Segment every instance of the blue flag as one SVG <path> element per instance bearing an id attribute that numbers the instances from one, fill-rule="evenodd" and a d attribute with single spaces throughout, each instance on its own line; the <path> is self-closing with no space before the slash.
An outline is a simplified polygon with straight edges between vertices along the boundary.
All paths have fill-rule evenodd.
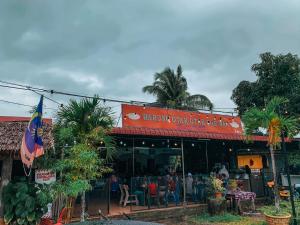
<path id="1" fill-rule="evenodd" d="M 34 113 L 31 118 L 23 136 L 21 150 L 20 152 L 22 161 L 28 168 L 31 167 L 33 162 L 34 158 L 38 157 L 44 154 L 43 144 L 42 137 L 42 116 L 43 100 L 43 96 L 41 96 L 40 101 Z"/>

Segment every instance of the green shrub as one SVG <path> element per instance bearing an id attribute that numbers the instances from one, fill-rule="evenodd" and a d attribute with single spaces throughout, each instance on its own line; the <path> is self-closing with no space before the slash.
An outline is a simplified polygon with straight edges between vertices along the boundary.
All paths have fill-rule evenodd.
<path id="1" fill-rule="evenodd" d="M 4 216 L 5 223 L 15 225 L 34 225 L 38 223 L 41 217 L 47 210 L 47 205 L 51 200 L 51 196 L 49 190 L 44 190 L 43 186 L 27 182 L 24 178 L 24 180 L 14 181 L 10 182 L 3 190 Z"/>

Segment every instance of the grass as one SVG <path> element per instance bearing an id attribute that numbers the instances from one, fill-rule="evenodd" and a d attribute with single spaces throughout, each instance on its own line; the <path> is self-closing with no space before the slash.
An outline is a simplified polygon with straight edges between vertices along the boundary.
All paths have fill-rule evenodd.
<path id="1" fill-rule="evenodd" d="M 228 214 L 230 213 L 226 213 L 223 215 L 211 216 L 207 214 L 191 217 L 190 220 L 193 224 L 206 225 L 210 224 L 217 225 L 226 225 L 224 224 L 233 225 L 264 225 L 266 224 L 264 220 L 262 219 L 251 217 L 243 217 L 238 215 Z"/>

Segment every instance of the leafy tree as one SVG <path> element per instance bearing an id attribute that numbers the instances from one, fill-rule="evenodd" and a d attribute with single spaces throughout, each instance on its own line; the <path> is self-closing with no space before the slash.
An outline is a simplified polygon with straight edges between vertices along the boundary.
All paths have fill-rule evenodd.
<path id="1" fill-rule="evenodd" d="M 55 129 L 56 133 L 55 137 L 59 146 L 57 146 L 61 155 L 60 160 L 53 164 L 53 168 L 61 174 L 60 182 L 57 183 L 56 188 L 56 193 L 62 193 L 68 197 L 76 197 L 81 193 L 81 201 L 82 209 L 81 220 L 84 221 L 85 211 L 85 192 L 91 188 L 90 181 L 100 177 L 104 174 L 111 171 L 106 165 L 108 160 L 112 159 L 114 152 L 114 141 L 107 133 L 113 124 L 112 114 L 110 108 L 104 107 L 100 105 L 100 101 L 96 96 L 92 99 L 83 99 L 79 101 L 70 100 L 69 104 L 61 108 L 58 112 L 58 121 Z M 99 146 L 105 146 L 105 152 L 99 152 Z"/>
<path id="2" fill-rule="evenodd" d="M 251 70 L 255 73 L 257 80 L 253 82 L 245 81 L 241 81 L 237 87 L 233 91 L 231 98 L 236 104 L 241 115 L 249 108 L 253 107 L 264 108 L 267 103 L 275 96 L 283 97 L 289 100 L 285 105 L 286 109 L 293 115 L 300 115 L 300 60 L 297 55 L 293 55 L 289 53 L 285 55 L 280 54 L 275 56 L 268 52 L 267 52 L 260 55 L 261 62 L 252 65 Z"/>
<path id="3" fill-rule="evenodd" d="M 76 197 L 81 193 L 81 203 L 82 209 L 81 220 L 84 221 L 85 211 L 85 191 L 90 190 L 92 187 L 90 182 L 102 176 L 106 173 L 111 172 L 110 168 L 105 165 L 105 159 L 99 157 L 99 152 L 95 149 L 86 144 L 76 144 L 71 148 L 67 149 L 65 153 L 65 158 L 57 162 L 56 167 L 56 171 L 62 171 L 61 182 L 57 183 L 55 188 L 56 192 L 60 193 L 64 193 L 67 197 Z"/>
<path id="4" fill-rule="evenodd" d="M 286 99 L 279 97 L 275 97 L 266 105 L 265 109 L 261 110 L 255 107 L 252 108 L 245 112 L 242 119 L 245 125 L 245 132 L 248 137 L 253 134 L 253 131 L 261 127 L 267 130 L 268 136 L 268 143 L 270 151 L 271 158 L 272 164 L 272 170 L 274 179 L 275 201 L 275 206 L 278 211 L 279 209 L 279 204 L 278 189 L 276 177 L 277 177 L 275 160 L 274 155 L 274 151 L 278 147 L 280 143 L 280 139 L 282 132 L 286 133 L 288 137 L 293 137 L 297 132 L 298 127 L 297 126 L 298 120 L 294 117 L 285 117 L 279 112 L 282 106 L 287 103 Z"/>
<path id="5" fill-rule="evenodd" d="M 161 72 L 154 75 L 154 80 L 153 84 L 143 87 L 143 92 L 151 94 L 157 97 L 156 103 L 162 106 L 165 106 L 171 108 L 193 110 L 198 110 L 202 108 L 207 108 L 212 109 L 213 105 L 209 99 L 205 96 L 200 94 L 192 95 L 186 90 L 188 90 L 187 79 L 183 76 L 180 64 L 177 68 L 177 73 L 175 74 L 173 70 L 168 67 Z"/>

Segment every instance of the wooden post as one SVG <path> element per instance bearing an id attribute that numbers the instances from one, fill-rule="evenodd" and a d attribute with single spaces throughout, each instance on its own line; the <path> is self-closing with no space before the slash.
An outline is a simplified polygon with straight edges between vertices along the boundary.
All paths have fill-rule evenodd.
<path id="1" fill-rule="evenodd" d="M 9 155 L 7 155 L 2 158 L 1 178 L 0 183 L 0 225 L 4 224 L 3 218 L 4 216 L 2 197 L 3 188 L 8 184 L 11 179 L 12 170 L 13 160 L 11 156 Z"/>

